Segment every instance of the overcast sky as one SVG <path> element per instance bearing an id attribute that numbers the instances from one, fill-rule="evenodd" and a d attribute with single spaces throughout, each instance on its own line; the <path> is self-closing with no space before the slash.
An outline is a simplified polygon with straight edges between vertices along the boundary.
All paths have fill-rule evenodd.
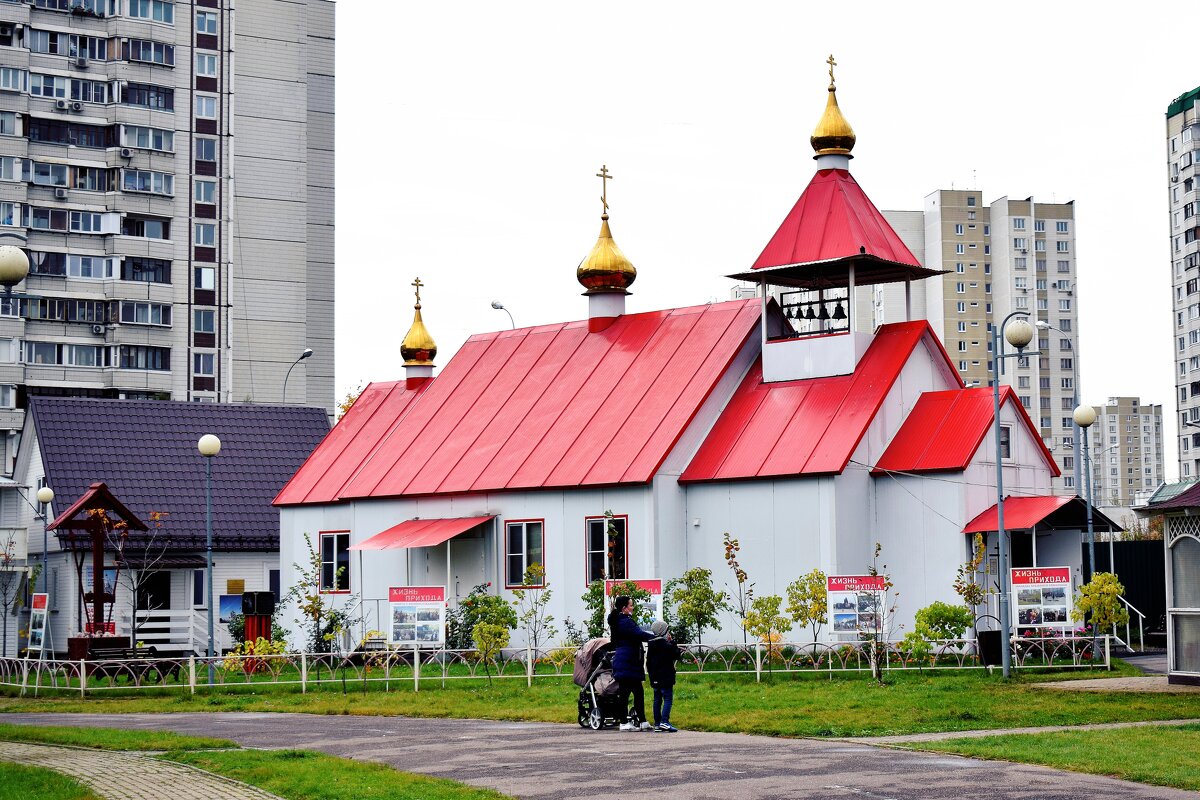
<path id="1" fill-rule="evenodd" d="M 1170 268 L 1164 113 L 1170 100 L 1200 84 L 1200 67 L 1178 7 L 1148 3 L 1103 17 L 1094 3 L 741 3 L 675 2 L 429 3 L 353 0 L 337 3 L 337 397 L 365 382 L 403 377 L 399 345 L 412 320 L 412 279 L 422 278 L 425 322 L 438 343 L 440 368 L 472 333 L 508 327 L 508 317 L 489 303 L 500 299 L 522 326 L 586 317 L 575 270 L 599 232 L 600 164 L 614 173 L 608 197 L 614 238 L 639 271 L 627 309 L 639 311 L 728 299 L 732 282 L 723 277 L 752 263 L 814 173 L 809 137 L 825 105 L 826 56 L 836 55 L 840 106 L 858 135 L 851 172 L 880 209 L 920 209 L 924 195 L 942 188 L 980 188 L 986 204 L 1001 196 L 1076 203 L 1081 387 L 1086 403 L 1129 394 L 1164 406 L 1168 477 L 1176 476 Z"/>

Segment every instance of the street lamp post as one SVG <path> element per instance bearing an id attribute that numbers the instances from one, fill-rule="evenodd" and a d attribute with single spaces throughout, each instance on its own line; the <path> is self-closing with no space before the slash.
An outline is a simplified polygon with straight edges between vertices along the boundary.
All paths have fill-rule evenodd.
<path id="1" fill-rule="evenodd" d="M 496 310 L 503 310 L 509 315 L 511 328 L 515 329 L 515 321 L 510 311 L 499 301 L 491 301 L 491 307 Z"/>
<path id="2" fill-rule="evenodd" d="M 212 531 L 211 470 L 212 458 L 219 454 L 221 447 L 221 440 L 213 434 L 205 434 L 199 439 L 197 447 L 201 455 L 205 458 L 206 468 L 206 572 L 208 607 L 207 611 L 208 643 L 207 651 L 208 671 L 208 682 L 211 686 L 215 680 L 214 651 L 215 637 L 212 544 Z"/>
<path id="3" fill-rule="evenodd" d="M 1085 468 L 1089 477 L 1086 496 L 1087 506 L 1087 536 L 1090 574 L 1094 580 L 1096 567 L 1095 562 L 1095 549 L 1092 508 L 1092 488 L 1090 454 L 1088 435 L 1090 427 L 1096 420 L 1097 416 L 1093 407 L 1086 405 L 1079 405 L 1074 409 L 1073 416 L 1074 422 L 1083 430 L 1083 441 Z"/>
<path id="4" fill-rule="evenodd" d="M 1003 454 L 999 394 L 999 381 L 1004 358 L 1032 355 L 1037 351 L 1027 354 L 1023 351 L 1033 338 L 1034 330 L 1027 320 L 1028 312 L 1016 311 L 1006 316 L 999 326 L 993 326 L 993 361 L 992 376 L 996 457 L 997 517 L 1000 583 L 999 611 L 1001 631 L 1001 659 L 1003 677 L 1008 678 L 1011 673 L 1009 589 L 1007 536 L 1004 523 Z M 1018 350 L 1015 354 L 1004 354 L 1003 349 L 1004 339 Z M 1002 340 L 1001 331 L 1005 334 Z"/>
<path id="5" fill-rule="evenodd" d="M 283 403 L 287 404 L 287 385 L 292 370 L 299 362 L 312 356 L 314 352 L 311 348 L 305 348 L 298 358 L 291 364 L 285 376 L 285 380 L 283 383 Z"/>
<path id="6" fill-rule="evenodd" d="M 42 571 L 42 586 L 48 593 L 49 589 L 48 576 L 48 523 L 49 505 L 54 499 L 54 491 L 48 486 L 43 486 L 36 492 L 36 498 L 41 506 L 40 513 L 43 523 Z"/>
<path id="7" fill-rule="evenodd" d="M 1080 462 L 1082 457 L 1080 450 L 1081 442 L 1081 426 L 1076 422 L 1073 427 L 1073 473 L 1075 494 L 1079 495 L 1082 491 Z M 1073 346 L 1072 349 L 1072 386 L 1073 390 L 1072 407 L 1076 408 L 1080 406 L 1078 374 L 1078 358 Z M 1053 330 L 1071 339 L 1065 332 L 1043 320 L 1039 320 L 1035 326 L 1041 330 Z"/>

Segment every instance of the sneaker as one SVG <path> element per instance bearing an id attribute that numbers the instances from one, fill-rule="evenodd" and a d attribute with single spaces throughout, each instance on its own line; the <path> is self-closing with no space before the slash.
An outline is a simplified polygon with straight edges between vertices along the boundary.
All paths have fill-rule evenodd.
<path id="1" fill-rule="evenodd" d="M 650 723 L 646 721 L 642 721 L 639 726 L 640 731 L 651 731 L 654 727 Z"/>
<path id="2" fill-rule="evenodd" d="M 619 731 L 637 731 L 638 727 L 634 724 L 630 722 L 625 722 L 627 723 L 622 723 L 619 727 Z"/>
<path id="3" fill-rule="evenodd" d="M 664 722 L 657 726 L 656 730 L 663 732 L 678 732 L 678 729 L 672 725 L 668 722 Z"/>

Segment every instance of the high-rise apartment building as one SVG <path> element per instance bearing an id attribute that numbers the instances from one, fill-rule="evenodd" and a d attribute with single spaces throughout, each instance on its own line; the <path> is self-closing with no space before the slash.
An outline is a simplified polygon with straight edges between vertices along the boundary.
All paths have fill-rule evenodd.
<path id="1" fill-rule="evenodd" d="M 328 0 L 194 0 L 0 0 L 0 244 L 17 244 L 29 253 L 32 272 L 12 297 L 0 297 L 0 410 L 0 429 L 17 431 L 28 394 L 243 402 L 300 402 L 333 408 L 333 239 L 334 4 Z M 285 373 L 307 346 L 315 353 L 291 374 L 287 399 L 282 396 Z"/>
<path id="2" fill-rule="evenodd" d="M 1137 397 L 1110 397 L 1105 405 L 1094 407 L 1098 418 L 1090 429 L 1090 451 L 1093 480 L 1093 497 L 1095 505 L 1130 507 L 1142 496 L 1158 487 L 1164 481 L 1164 461 L 1162 427 L 1162 405 L 1143 405 Z"/>
<path id="3" fill-rule="evenodd" d="M 1172 261 L 1171 265 L 1175 366 L 1176 406 L 1180 425 L 1178 455 L 1179 475 L 1182 480 L 1193 480 L 1200 476 L 1200 218 L 1197 214 L 1198 196 L 1196 156 L 1200 154 L 1200 110 L 1196 107 L 1200 99 L 1200 86 L 1174 100 L 1168 107 L 1166 115 L 1167 139 L 1166 151 Z"/>
<path id="4" fill-rule="evenodd" d="M 884 211 L 885 216 L 914 253 L 922 253 L 925 266 L 947 271 L 942 280 L 913 284 L 911 301 L 914 311 L 922 309 L 957 365 L 961 377 L 969 385 L 990 385 L 992 366 L 992 326 L 1014 311 L 1025 311 L 1038 323 L 1037 355 L 1008 361 L 1000 381 L 1013 387 L 1064 472 L 1054 483 L 1057 493 L 1075 494 L 1075 454 L 1072 415 L 1077 395 L 1078 325 L 1074 204 L 1049 204 L 1003 197 L 985 206 L 979 190 L 938 190 L 926 196 L 923 211 Z M 877 325 L 903 317 L 905 300 L 903 286 L 875 286 L 871 306 Z"/>

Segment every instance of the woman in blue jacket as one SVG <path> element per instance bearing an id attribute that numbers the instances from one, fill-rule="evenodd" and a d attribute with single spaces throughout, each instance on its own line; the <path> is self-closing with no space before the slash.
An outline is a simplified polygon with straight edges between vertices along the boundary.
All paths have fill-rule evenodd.
<path id="1" fill-rule="evenodd" d="M 633 607 L 631 597 L 622 595 L 615 598 L 612 609 L 607 620 L 611 633 L 611 641 L 615 649 L 613 660 L 613 675 L 619 686 L 619 707 L 627 709 L 631 693 L 634 701 L 633 710 L 627 721 L 620 726 L 620 731 L 652 730 L 645 714 L 643 685 L 644 677 L 642 642 L 655 638 L 653 634 L 640 628 L 632 617 Z"/>

